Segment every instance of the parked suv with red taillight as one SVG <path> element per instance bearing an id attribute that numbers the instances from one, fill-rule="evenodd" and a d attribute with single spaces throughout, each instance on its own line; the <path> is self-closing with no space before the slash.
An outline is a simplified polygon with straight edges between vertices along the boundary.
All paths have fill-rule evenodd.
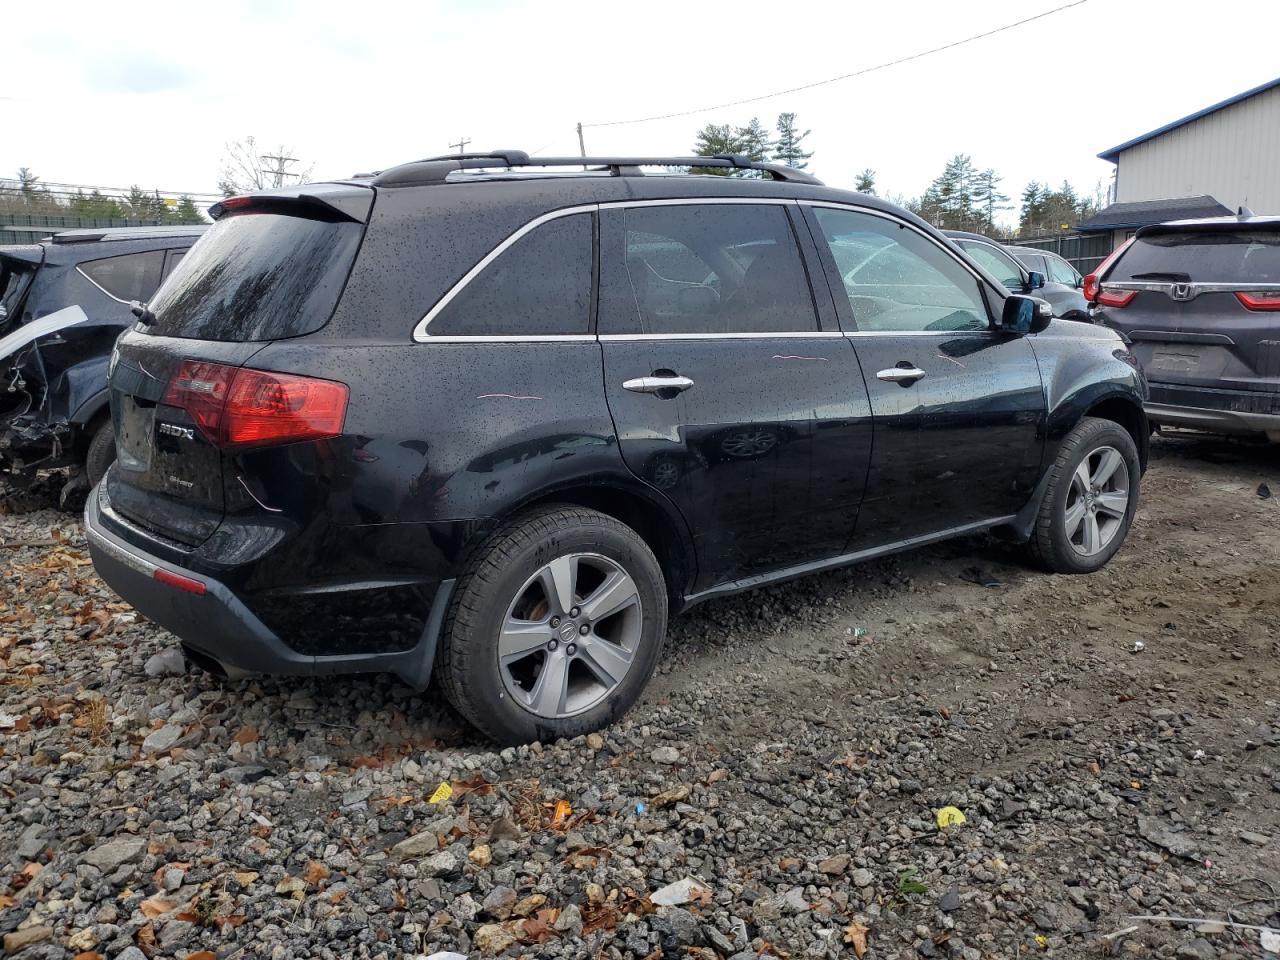
<path id="1" fill-rule="evenodd" d="M 117 345 L 110 382 L 119 457 L 85 508 L 89 545 L 101 576 L 144 614 L 177 634 L 192 660 L 211 671 L 314 675 L 387 670 L 420 690 L 432 676 L 465 717 L 504 743 L 581 734 L 614 720 L 637 699 L 660 659 L 668 615 L 710 598 L 975 531 L 996 530 L 1025 543 L 1040 566 L 1064 573 L 1094 572 L 1121 548 L 1135 511 L 1148 438 L 1142 376 L 1115 332 L 1052 319 L 1047 302 L 1013 293 L 928 224 L 882 200 L 826 188 L 808 174 L 739 157 L 552 159 L 505 151 L 413 162 L 370 177 L 227 200 L 210 209 L 216 222 Z M 718 167 L 752 176 L 671 175 L 680 167 Z"/>
<path id="2" fill-rule="evenodd" d="M 1280 218 L 1246 215 L 1174 222 L 1144 227 L 1085 280 L 1085 293 L 1094 305 L 1094 320 L 1125 334 L 1150 383 L 1149 417 L 1154 423 L 1231 434 L 1263 436 L 1280 443 Z"/>

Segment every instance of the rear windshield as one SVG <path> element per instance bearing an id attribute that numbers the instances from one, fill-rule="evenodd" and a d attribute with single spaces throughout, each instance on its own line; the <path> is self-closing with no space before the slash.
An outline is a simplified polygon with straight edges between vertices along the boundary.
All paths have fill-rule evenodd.
<path id="1" fill-rule="evenodd" d="M 220 219 L 188 252 L 148 305 L 157 319 L 145 330 L 158 335 L 221 341 L 259 341 L 291 337 L 313 332 L 326 324 L 335 307 L 357 252 L 363 225 L 346 221 L 338 222 L 270 212 L 247 212 Z"/>
<path id="2" fill-rule="evenodd" d="M 1106 279 L 1119 281 L 1134 280 L 1235 283 L 1264 282 L 1280 282 L 1280 230 L 1274 231 L 1191 232 L 1140 237 L 1129 248 Z"/>

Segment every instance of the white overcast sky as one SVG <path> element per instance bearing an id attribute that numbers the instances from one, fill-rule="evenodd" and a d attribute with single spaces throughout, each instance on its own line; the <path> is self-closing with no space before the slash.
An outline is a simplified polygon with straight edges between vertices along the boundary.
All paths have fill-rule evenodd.
<path id="1" fill-rule="evenodd" d="M 48 181 L 213 192 L 225 143 L 253 133 L 261 144 L 284 144 L 326 179 L 444 152 L 462 135 L 479 147 L 516 147 L 545 155 L 577 153 L 576 124 L 664 114 L 745 98 L 850 72 L 963 38 L 1055 7 L 1068 0 L 769 2 L 639 4 L 610 2 L 470 0 L 407 3 L 295 2 L 291 0 L 164 3 L 63 0 L 48 18 L 34 10 L 6 19 L 0 78 L 0 177 L 27 165 Z M 585 130 L 589 153 L 687 154 L 698 128 L 708 121 L 742 124 L 758 114 L 770 127 L 780 110 L 796 111 L 814 154 L 810 169 L 831 185 L 850 186 L 858 170 L 874 168 L 881 192 L 917 196 L 957 151 L 1004 176 L 1003 190 L 1015 199 L 1027 181 L 1069 182 L 1090 194 L 1113 168 L 1095 156 L 1099 151 L 1277 76 L 1280 3 L 1272 0 L 1091 0 L 1011 31 L 883 71 L 756 103 L 670 120 Z"/>

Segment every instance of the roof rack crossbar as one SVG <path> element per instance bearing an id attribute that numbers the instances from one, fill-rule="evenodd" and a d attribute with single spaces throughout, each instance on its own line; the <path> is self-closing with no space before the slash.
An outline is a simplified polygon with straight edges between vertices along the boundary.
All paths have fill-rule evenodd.
<path id="1" fill-rule="evenodd" d="M 473 169 L 539 167 L 579 167 L 606 170 L 614 176 L 642 176 L 642 167 L 724 168 L 761 171 L 777 181 L 821 185 L 821 181 L 807 173 L 785 165 L 756 161 L 742 155 L 643 157 L 615 156 L 596 156 L 532 157 L 520 150 L 494 150 L 482 153 L 453 154 L 427 158 L 391 168 L 378 174 L 374 182 L 380 185 L 410 185 L 444 181 L 451 174 L 460 170 Z"/>

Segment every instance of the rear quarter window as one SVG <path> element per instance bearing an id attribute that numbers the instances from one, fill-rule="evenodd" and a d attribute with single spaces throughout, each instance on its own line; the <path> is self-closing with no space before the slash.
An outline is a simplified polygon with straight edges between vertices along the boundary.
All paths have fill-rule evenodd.
<path id="1" fill-rule="evenodd" d="M 363 224 L 301 216 L 290 213 L 248 211 L 221 218 L 182 258 L 149 306 L 156 319 L 146 330 L 157 335 L 220 341 L 260 341 L 300 336 L 324 327 L 332 314 L 355 258 L 363 232 Z"/>
<path id="2" fill-rule="evenodd" d="M 79 264 L 78 270 L 110 296 L 118 300 L 127 302 L 136 300 L 143 302 L 150 300 L 160 283 L 164 262 L 164 250 L 155 250 L 93 260 Z"/>
<path id="3" fill-rule="evenodd" d="M 1270 283 L 1280 282 L 1280 230 L 1264 231 L 1212 231 L 1159 234 L 1138 237 L 1116 264 L 1106 279 L 1119 281 L 1136 280 L 1237 283 L 1263 282 Z"/>

